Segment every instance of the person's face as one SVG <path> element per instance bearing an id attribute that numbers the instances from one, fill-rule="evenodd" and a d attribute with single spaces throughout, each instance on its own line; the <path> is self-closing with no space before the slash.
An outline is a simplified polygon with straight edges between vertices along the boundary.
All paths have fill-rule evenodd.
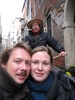
<path id="1" fill-rule="evenodd" d="M 33 23 L 32 26 L 32 30 L 34 30 L 34 32 L 38 32 L 40 29 L 40 25 L 39 27 L 38 23 Z"/>
<path id="2" fill-rule="evenodd" d="M 29 53 L 25 50 L 21 48 L 15 48 L 12 52 L 8 61 L 6 65 L 3 65 L 3 66 L 14 80 L 19 84 L 23 84 L 24 82 L 27 78 L 30 72 L 31 62 L 31 57 Z"/>
<path id="3" fill-rule="evenodd" d="M 32 55 L 32 59 L 31 70 L 31 75 L 35 81 L 39 82 L 37 83 L 42 83 L 48 76 L 50 72 L 51 68 L 51 66 L 50 57 L 46 51 L 39 51 L 41 52 L 36 52 L 36 53 Z"/>

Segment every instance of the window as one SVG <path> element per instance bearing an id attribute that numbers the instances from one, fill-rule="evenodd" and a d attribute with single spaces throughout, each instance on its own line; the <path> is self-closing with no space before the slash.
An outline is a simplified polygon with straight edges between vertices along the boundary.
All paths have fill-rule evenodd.
<path id="1" fill-rule="evenodd" d="M 74 24 L 75 22 L 75 11 L 74 13 Z"/>
<path id="2" fill-rule="evenodd" d="M 40 5 L 42 0 L 39 0 L 39 5 Z"/>
<path id="3" fill-rule="evenodd" d="M 34 0 L 34 17 L 36 14 L 36 0 Z"/>
<path id="4" fill-rule="evenodd" d="M 47 18 L 47 31 L 52 37 L 51 28 L 51 16 L 50 14 Z"/>

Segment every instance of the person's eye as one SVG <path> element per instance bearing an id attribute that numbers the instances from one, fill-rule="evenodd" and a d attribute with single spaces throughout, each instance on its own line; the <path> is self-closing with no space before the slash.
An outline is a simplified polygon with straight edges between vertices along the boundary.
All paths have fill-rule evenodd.
<path id="1" fill-rule="evenodd" d="M 24 63 L 28 66 L 31 66 L 31 62 L 26 62 Z"/>
<path id="2" fill-rule="evenodd" d="M 38 62 L 36 61 L 32 61 L 32 64 L 38 64 Z"/>
<path id="3" fill-rule="evenodd" d="M 43 65 L 49 65 L 49 63 L 45 62 L 44 61 Z"/>
<path id="4" fill-rule="evenodd" d="M 18 64 L 21 62 L 17 60 L 13 61 Z"/>

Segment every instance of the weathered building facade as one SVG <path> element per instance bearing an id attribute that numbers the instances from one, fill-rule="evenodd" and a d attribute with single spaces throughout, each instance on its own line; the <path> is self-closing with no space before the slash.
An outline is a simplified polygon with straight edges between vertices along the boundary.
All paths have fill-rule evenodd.
<path id="1" fill-rule="evenodd" d="M 71 66 L 75 66 L 75 55 L 74 57 L 75 51 L 75 5 L 74 7 L 75 1 L 73 0 L 25 0 L 25 2 L 23 6 L 23 11 L 24 13 L 24 10 L 26 10 L 25 12 L 26 14 L 23 13 L 25 21 L 26 19 L 26 23 L 30 20 L 35 18 L 39 18 L 39 19 L 43 20 L 44 26 L 43 24 L 44 30 L 44 31 L 48 32 L 50 34 L 63 46 L 64 46 L 65 49 L 67 53 L 67 55 L 64 59 L 64 57 L 59 57 L 61 58 L 54 59 L 54 65 L 61 66 L 69 67 Z M 59 54 L 53 50 L 52 51 L 54 56 L 57 55 Z M 26 6 L 26 9 L 24 9 L 25 8 Z"/>
<path id="2" fill-rule="evenodd" d="M 2 52 L 2 44 L 1 46 L 2 42 L 2 31 L 1 20 L 1 14 L 0 17 L 0 52 Z"/>

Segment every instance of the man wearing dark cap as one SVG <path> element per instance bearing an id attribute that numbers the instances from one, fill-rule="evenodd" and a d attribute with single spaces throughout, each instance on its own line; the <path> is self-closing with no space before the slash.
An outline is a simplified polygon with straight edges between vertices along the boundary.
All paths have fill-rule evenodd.
<path id="1" fill-rule="evenodd" d="M 30 32 L 29 30 L 29 35 L 25 37 L 25 42 L 28 42 L 32 49 L 38 46 L 47 46 L 47 45 L 51 47 L 60 54 L 58 55 L 61 56 L 65 56 L 66 54 L 66 53 L 63 47 L 51 36 L 50 35 L 49 33 L 43 32 L 43 21 L 39 19 L 33 19 L 35 20 L 31 20 L 27 23 L 27 27 L 32 30 Z"/>

